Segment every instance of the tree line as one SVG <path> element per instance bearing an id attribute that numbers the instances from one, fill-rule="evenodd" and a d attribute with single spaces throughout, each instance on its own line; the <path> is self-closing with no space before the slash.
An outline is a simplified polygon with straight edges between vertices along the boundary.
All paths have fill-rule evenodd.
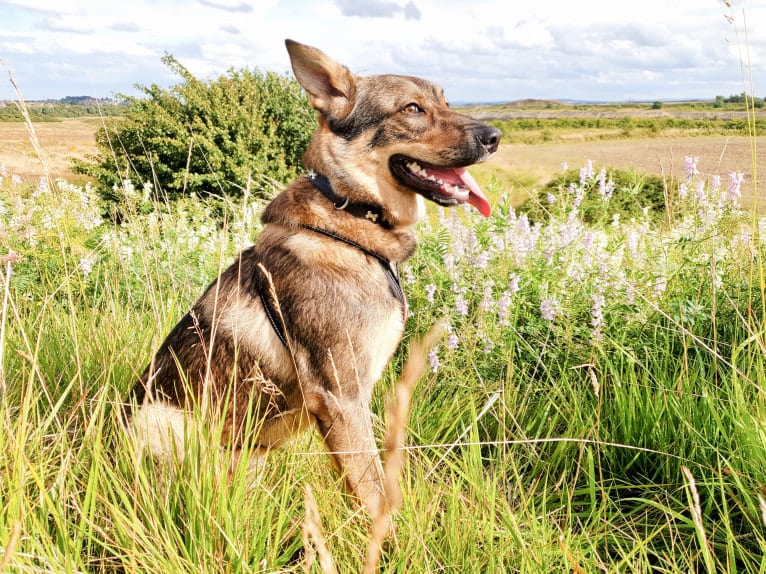
<path id="1" fill-rule="evenodd" d="M 98 99 L 86 96 L 71 96 L 56 100 L 34 101 L 24 102 L 32 121 L 38 122 L 55 121 L 65 118 L 96 117 L 104 116 L 109 117 L 119 116 L 125 111 L 123 105 L 110 99 Z M 0 121 L 21 121 L 23 117 L 16 103 L 12 101 L 0 101 Z"/>
<path id="2" fill-rule="evenodd" d="M 732 95 L 728 97 L 725 97 L 721 95 L 717 95 L 714 100 L 713 105 L 715 107 L 721 107 L 725 104 L 749 104 L 756 108 L 762 108 L 766 103 L 766 98 L 760 98 L 749 95 L 745 92 Z"/>

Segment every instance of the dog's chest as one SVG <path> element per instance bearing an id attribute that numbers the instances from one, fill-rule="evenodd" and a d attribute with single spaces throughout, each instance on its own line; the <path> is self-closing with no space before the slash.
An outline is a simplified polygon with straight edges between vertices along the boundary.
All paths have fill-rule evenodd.
<path id="1" fill-rule="evenodd" d="M 366 337 L 370 344 L 368 355 L 368 373 L 372 384 L 379 379 L 399 344 L 403 331 L 403 323 L 401 311 L 393 310 L 379 323 L 369 325 Z"/>

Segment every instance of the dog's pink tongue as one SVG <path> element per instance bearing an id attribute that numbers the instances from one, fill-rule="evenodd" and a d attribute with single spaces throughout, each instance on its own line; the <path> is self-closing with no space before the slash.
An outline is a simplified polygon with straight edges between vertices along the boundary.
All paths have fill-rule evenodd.
<path id="1" fill-rule="evenodd" d="M 472 205 L 485 217 L 489 217 L 491 213 L 491 205 L 475 180 L 465 168 L 437 169 L 428 168 L 428 173 L 445 182 L 445 184 L 466 188 L 469 192 L 468 202 Z M 446 189 L 444 190 L 449 193 Z"/>
<path id="2" fill-rule="evenodd" d="M 488 200 L 474 179 L 465 168 L 455 169 L 455 171 L 462 181 L 464 186 L 469 190 L 469 203 L 475 207 L 484 217 L 489 217 L 492 209 Z"/>

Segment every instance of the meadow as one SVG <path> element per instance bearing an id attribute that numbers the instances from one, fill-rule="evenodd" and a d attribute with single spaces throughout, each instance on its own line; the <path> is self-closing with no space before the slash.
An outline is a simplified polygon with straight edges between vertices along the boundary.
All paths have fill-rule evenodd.
<path id="1" fill-rule="evenodd" d="M 479 171 L 495 207 L 489 220 L 470 211 L 433 208 L 419 229 L 420 249 L 402 270 L 410 308 L 405 341 L 376 391 L 377 434 L 386 432 L 385 406 L 411 343 L 443 318 L 450 331 L 428 354 L 428 371 L 415 388 L 403 452 L 402 507 L 395 516 L 396 534 L 384 547 L 379 572 L 766 572 L 766 407 L 764 222 L 752 200 L 758 190 L 752 137 L 730 163 L 679 149 L 670 159 L 662 208 L 643 206 L 640 185 L 616 185 L 601 158 L 595 164 L 564 152 L 545 174 L 488 163 Z M 346 497 L 317 436 L 310 434 L 272 455 L 254 479 L 238 467 L 229 474 L 226 454 L 215 447 L 215 429 L 193 435 L 183 464 L 142 460 L 120 431 L 118 406 L 164 336 L 217 273 L 258 236 L 261 202 L 186 199 L 170 203 L 154 203 L 140 182 L 122 182 L 119 226 L 102 216 L 106 209 L 89 183 L 20 171 L 9 163 L 0 165 L 0 464 L 0 572 L 360 572 L 366 560 L 370 523 Z M 520 196 L 562 168 L 569 161 L 573 182 L 542 196 L 533 216 L 520 208 Z M 639 207 L 628 213 L 614 207 L 627 196 Z M 324 532 L 320 543 L 307 524 Z"/>

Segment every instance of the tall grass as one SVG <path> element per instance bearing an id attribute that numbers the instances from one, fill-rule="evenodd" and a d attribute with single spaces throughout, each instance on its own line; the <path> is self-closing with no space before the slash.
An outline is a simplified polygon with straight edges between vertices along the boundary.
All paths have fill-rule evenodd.
<path id="1" fill-rule="evenodd" d="M 409 341 L 446 316 L 450 334 L 429 353 L 429 373 L 415 390 L 402 463 L 402 507 L 395 516 L 396 536 L 382 547 L 380 570 L 388 572 L 690 572 L 761 572 L 766 542 L 766 381 L 764 359 L 761 222 L 738 209 L 738 174 L 726 181 L 700 179 L 695 158 L 687 158 L 687 180 L 668 192 L 668 211 L 584 222 L 580 207 L 585 200 L 609 203 L 620 190 L 591 165 L 582 167 L 580 182 L 549 196 L 543 221 L 535 224 L 502 199 L 488 221 L 461 210 L 437 211 L 420 228 L 420 249 L 404 270 L 410 307 L 405 344 L 376 391 L 374 410 L 382 415 Z M 226 454 L 216 447 L 217 428 L 194 429 L 184 462 L 173 464 L 140 459 L 121 432 L 116 408 L 162 338 L 211 279 L 258 233 L 259 204 L 216 204 L 195 200 L 155 205 L 144 191 L 124 182 L 121 226 L 106 223 L 91 189 L 59 181 L 54 195 L 46 182 L 25 182 L 2 170 L 0 185 L 0 293 L 0 382 L 0 564 L 14 572 L 287 572 L 304 570 L 304 489 L 312 490 L 327 550 L 340 573 L 363 570 L 371 523 L 349 503 L 316 435 L 307 435 L 272 455 L 254 478 L 245 472 L 247 456 L 231 474 Z"/>

